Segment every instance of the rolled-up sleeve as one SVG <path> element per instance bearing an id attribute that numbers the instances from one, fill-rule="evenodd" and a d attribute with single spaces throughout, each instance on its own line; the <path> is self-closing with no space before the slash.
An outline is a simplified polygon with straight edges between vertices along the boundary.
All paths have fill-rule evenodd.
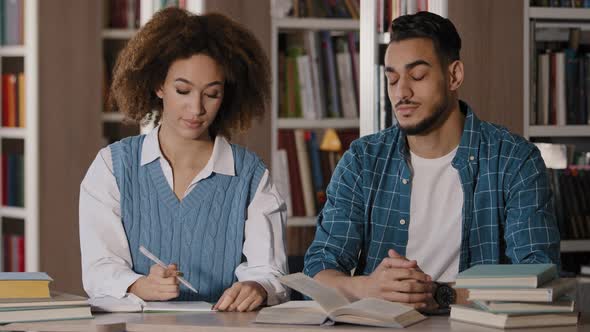
<path id="1" fill-rule="evenodd" d="M 553 208 L 553 198 L 545 165 L 537 148 L 531 148 L 523 158 L 514 158 L 520 161 L 514 164 L 518 166 L 513 170 L 507 193 L 506 207 L 507 215 L 505 227 L 506 254 L 511 260 L 513 264 L 520 263 L 552 263 L 559 264 L 560 258 L 560 235 Z"/>

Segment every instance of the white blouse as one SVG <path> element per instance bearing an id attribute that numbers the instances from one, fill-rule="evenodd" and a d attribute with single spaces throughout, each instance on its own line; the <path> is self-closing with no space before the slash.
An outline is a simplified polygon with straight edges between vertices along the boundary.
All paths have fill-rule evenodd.
<path id="1" fill-rule="evenodd" d="M 110 147 L 102 148 L 88 170 L 81 184 L 79 208 L 82 273 L 84 289 L 90 297 L 112 296 L 118 298 L 124 297 L 129 286 L 142 276 L 132 271 L 132 262 L 128 242 L 121 219 L 120 194 L 114 174 Z M 272 305 L 286 301 L 288 296 L 286 289 L 276 278 L 288 273 L 285 243 L 286 221 L 286 206 L 271 179 L 267 168 L 262 177 L 260 183 L 247 211 L 248 218 L 245 222 L 243 253 L 247 260 L 237 267 L 235 273 L 238 281 L 257 281 L 268 293 L 267 304 Z M 225 138 L 218 136 L 215 140 L 212 155 L 205 167 L 200 171 L 186 189 L 185 196 L 197 186 L 198 182 L 210 176 L 213 172 L 226 175 L 235 176 L 233 153 L 230 145 Z M 168 184 L 173 188 L 173 174 L 171 166 L 161 152 L 158 137 L 158 126 L 145 137 L 142 148 L 141 166 L 158 159 Z"/>

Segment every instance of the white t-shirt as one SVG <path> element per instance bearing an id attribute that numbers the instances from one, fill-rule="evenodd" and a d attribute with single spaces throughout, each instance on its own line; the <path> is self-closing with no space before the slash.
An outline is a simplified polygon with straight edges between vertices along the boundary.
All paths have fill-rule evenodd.
<path id="1" fill-rule="evenodd" d="M 454 282 L 458 272 L 461 239 L 463 195 L 460 179 L 458 172 L 451 164 L 457 150 L 456 148 L 448 154 L 442 157 L 434 159 L 424 159 L 411 152 L 411 162 L 413 170 L 409 229 L 406 253 L 406 258 L 416 260 L 420 268 L 436 281 L 445 282 Z"/>

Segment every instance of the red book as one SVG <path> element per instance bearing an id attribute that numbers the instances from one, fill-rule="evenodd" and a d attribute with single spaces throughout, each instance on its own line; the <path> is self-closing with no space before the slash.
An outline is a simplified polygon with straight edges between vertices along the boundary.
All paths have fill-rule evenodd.
<path id="1" fill-rule="evenodd" d="M 25 272 L 25 237 L 22 235 L 16 235 L 16 238 L 18 246 L 18 250 L 17 254 L 18 260 L 18 272 Z"/>
<path id="2" fill-rule="evenodd" d="M 293 216 L 306 216 L 305 210 L 302 186 L 299 167 L 298 163 L 294 132 L 291 130 L 279 130 L 278 144 L 278 148 L 286 150 L 289 170 L 289 177 L 291 192 Z"/>
<path id="3" fill-rule="evenodd" d="M 8 97 L 8 93 L 7 91 L 9 83 L 9 74 L 2 74 L 2 80 L 1 84 L 2 88 L 2 126 L 7 128 L 8 124 L 8 114 L 9 108 Z"/>
<path id="4" fill-rule="evenodd" d="M 4 253 L 3 258 L 3 271 L 8 272 L 12 271 L 11 270 L 11 247 L 10 234 L 3 234 L 3 249 Z"/>

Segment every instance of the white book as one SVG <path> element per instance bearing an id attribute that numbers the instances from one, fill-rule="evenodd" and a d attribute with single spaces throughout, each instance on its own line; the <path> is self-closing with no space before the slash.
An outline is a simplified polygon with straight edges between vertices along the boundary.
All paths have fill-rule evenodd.
<path id="1" fill-rule="evenodd" d="M 562 278 L 560 279 L 556 279 L 538 288 L 524 288 L 516 289 L 512 288 L 502 289 L 495 288 L 481 289 L 469 289 L 469 295 L 468 300 L 499 301 L 504 301 L 521 302 L 526 300 L 526 302 L 552 302 L 557 300 L 558 298 L 574 289 L 576 285 L 576 278 Z"/>
<path id="2" fill-rule="evenodd" d="M 566 103 L 566 95 L 565 88 L 566 84 L 565 71 L 565 52 L 555 52 L 556 70 L 556 117 L 557 125 L 562 126 L 566 125 L 566 114 L 567 110 Z"/>
<path id="3" fill-rule="evenodd" d="M 334 288 L 326 287 L 301 273 L 297 273 L 279 278 L 281 283 L 306 295 L 315 301 L 292 301 L 278 306 L 263 308 L 256 317 L 256 323 L 289 324 L 316 325 L 331 325 L 335 322 L 382 327 L 405 327 L 421 321 L 427 318 L 409 306 L 399 303 L 391 302 L 380 299 L 366 298 L 355 302 L 351 302 Z"/>
<path id="4" fill-rule="evenodd" d="M 143 301 L 142 299 L 131 293 L 127 293 L 124 297 L 120 299 L 108 296 L 106 297 L 91 298 L 89 301 L 92 312 L 188 312 L 208 312 L 212 311 L 213 304 L 201 301 L 168 301 L 164 302 L 158 301 Z"/>
<path id="5" fill-rule="evenodd" d="M 549 111 L 550 107 L 549 103 L 550 89 L 550 55 L 546 53 L 538 55 L 538 63 L 539 81 L 537 85 L 538 90 L 537 95 L 539 108 L 537 114 L 537 119 L 536 123 L 540 125 L 548 125 L 549 121 Z"/>
<path id="6" fill-rule="evenodd" d="M 313 98 L 315 111 L 317 112 L 317 119 L 326 118 L 325 101 L 325 93 L 322 73 L 321 68 L 320 50 L 319 49 L 320 45 L 315 31 L 306 31 L 304 37 L 305 46 L 309 59 L 312 84 Z"/>
<path id="7" fill-rule="evenodd" d="M 308 149 L 305 140 L 305 131 L 297 128 L 294 132 L 296 147 L 298 164 L 299 166 L 301 182 L 303 194 L 306 216 L 316 216 L 315 199 L 315 192 L 312 183 L 311 176 L 311 172 Z"/>
<path id="8" fill-rule="evenodd" d="M 296 61 L 297 61 L 298 78 L 299 82 L 301 103 L 302 111 L 304 119 L 313 120 L 317 119 L 317 112 L 315 111 L 315 107 L 313 99 L 313 90 L 310 70 L 309 57 L 306 55 L 302 55 L 297 57 Z"/>
<path id="9" fill-rule="evenodd" d="M 343 118 L 352 118 L 350 119 L 358 118 L 357 114 L 353 79 L 352 74 L 352 70 L 353 70 L 349 52 L 338 52 L 336 55 L 339 89 L 341 100 Z"/>
<path id="10" fill-rule="evenodd" d="M 519 315 L 497 314 L 492 313 L 482 310 L 467 306 L 453 305 L 451 309 L 450 319 L 474 324 L 499 328 L 513 328 L 536 327 L 561 326 L 576 325 L 578 321 L 578 313 L 543 314 L 527 315 Z"/>
<path id="11" fill-rule="evenodd" d="M 277 190 L 279 194 L 283 199 L 287 207 L 287 216 L 290 217 L 293 215 L 289 172 L 287 152 L 283 149 L 278 149 L 273 156 L 273 175 L 272 179 L 276 186 Z"/>

